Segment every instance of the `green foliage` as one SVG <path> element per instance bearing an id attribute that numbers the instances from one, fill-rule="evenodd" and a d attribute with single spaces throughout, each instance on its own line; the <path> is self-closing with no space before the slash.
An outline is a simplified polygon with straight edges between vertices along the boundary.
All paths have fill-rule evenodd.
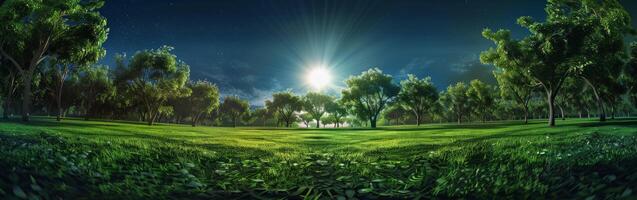
<path id="1" fill-rule="evenodd" d="M 406 109 L 411 111 L 416 118 L 417 125 L 420 125 L 423 119 L 425 114 L 430 111 L 433 106 L 437 103 L 438 98 L 438 94 L 437 90 L 431 81 L 431 77 L 427 77 L 423 79 L 419 79 L 413 75 L 410 74 L 406 80 L 401 81 L 401 89 L 398 95 L 398 100 Z"/>
<path id="2" fill-rule="evenodd" d="M 633 42 L 631 45 L 630 50 L 630 58 L 625 67 L 624 72 L 624 82 L 628 87 L 629 95 L 630 95 L 634 105 L 637 107 L 637 42 Z"/>
<path id="3" fill-rule="evenodd" d="M 181 119 L 189 116 L 193 126 L 196 126 L 202 117 L 210 114 L 219 107 L 219 91 L 216 85 L 207 81 L 198 81 L 196 82 L 190 82 L 186 84 L 184 89 L 188 91 L 181 92 L 185 95 L 175 97 L 170 100 L 170 104 L 173 105 L 175 113 Z"/>
<path id="4" fill-rule="evenodd" d="M 376 124 L 379 115 L 389 102 L 393 101 L 393 100 L 400 90 L 400 87 L 392 83 L 392 79 L 391 75 L 383 74 L 381 70 L 377 68 L 373 68 L 366 71 L 357 76 L 351 76 L 346 80 L 347 88 L 342 91 L 342 99 L 349 107 L 353 107 L 352 112 L 358 117 L 369 121 L 372 128 L 376 128 Z"/>
<path id="5" fill-rule="evenodd" d="M 266 108 L 258 108 L 253 111 L 253 116 L 257 117 L 256 118 L 255 120 L 259 120 L 262 122 L 261 126 L 266 126 L 266 124 L 268 121 L 270 119 L 274 117 L 272 112 L 271 112 Z"/>
<path id="6" fill-rule="evenodd" d="M 456 84 L 448 86 L 446 91 L 442 93 L 440 98 L 440 102 L 447 111 L 451 112 L 459 124 L 461 123 L 464 118 L 466 118 L 470 111 L 469 99 L 467 93 L 468 88 L 465 83 L 460 82 Z"/>
<path id="7" fill-rule="evenodd" d="M 345 121 L 344 118 L 346 118 L 348 114 L 348 112 L 344 104 L 346 104 L 340 99 L 334 101 L 327 106 L 327 112 L 329 112 L 329 116 L 333 119 L 335 124 L 337 128 Z"/>
<path id="8" fill-rule="evenodd" d="M 95 116 L 100 112 L 99 106 L 108 103 L 115 94 L 115 89 L 112 81 L 110 78 L 109 68 L 106 66 L 98 66 L 94 67 L 84 67 L 79 70 L 77 89 L 81 90 L 79 98 L 82 106 L 86 113 L 86 118 L 92 115 Z M 104 112 L 110 112 L 107 110 L 101 110 Z M 110 107 L 106 109 L 111 109 Z"/>
<path id="9" fill-rule="evenodd" d="M 410 111 L 405 109 L 402 105 L 399 104 L 395 104 L 390 106 L 383 111 L 383 116 L 386 121 L 390 124 L 388 125 L 403 125 L 408 117 Z M 417 124 L 418 126 L 421 124 Z"/>
<path id="10" fill-rule="evenodd" d="M 316 122 L 316 128 L 320 128 L 320 121 L 321 119 L 327 111 L 329 106 L 334 103 L 334 98 L 328 95 L 313 92 L 309 92 L 302 98 L 303 104 L 303 109 L 311 115 Z"/>
<path id="11" fill-rule="evenodd" d="M 9 61 L 22 77 L 24 83 L 22 117 L 24 121 L 28 121 L 29 117 L 32 98 L 31 88 L 35 72 L 42 62 L 49 57 L 57 57 L 67 63 L 86 64 L 94 62 L 105 54 L 101 46 L 106 41 L 108 29 L 105 18 L 97 11 L 104 3 L 87 2 L 75 0 L 71 1 L 61 0 L 42 1 L 20 0 L 9 0 L 0 4 L 0 51 L 0 55 Z"/>
<path id="12" fill-rule="evenodd" d="M 492 87 L 483 82 L 476 79 L 471 81 L 467 90 L 466 93 L 467 98 L 473 113 L 480 118 L 483 122 L 487 120 L 493 109 L 494 103 L 495 103 L 494 90 Z"/>
<path id="13" fill-rule="evenodd" d="M 498 87 L 500 91 L 500 97 L 504 99 L 511 100 L 515 101 L 518 107 L 523 109 L 523 116 L 526 124 L 528 121 L 528 109 L 529 103 L 534 93 L 537 88 L 538 84 L 529 76 L 527 71 L 520 70 L 500 69 L 493 72 L 496 79 L 498 83 Z"/>
<path id="14" fill-rule="evenodd" d="M 600 76 L 603 81 L 612 81 L 617 73 L 617 68 L 623 49 L 623 35 L 629 30 L 630 18 L 627 13 L 616 0 L 604 1 L 578 1 L 556 0 L 548 2 L 545 9 L 547 16 L 545 21 L 541 22 L 534 21 L 531 17 L 520 17 L 517 22 L 524 28 L 528 29 L 531 34 L 520 40 L 512 39 L 508 30 L 500 30 L 496 32 L 486 29 L 483 33 L 484 37 L 493 41 L 497 46 L 481 53 L 481 61 L 506 70 L 519 71 L 526 73 L 541 85 L 547 96 L 547 104 L 549 108 L 549 126 L 555 126 L 554 115 L 555 100 L 564 82 L 569 76 L 578 75 L 585 77 Z M 595 88 L 596 84 L 590 83 Z"/>
<path id="15" fill-rule="evenodd" d="M 314 119 L 313 115 L 309 113 L 304 113 L 299 115 L 299 118 L 303 124 L 304 124 L 306 128 L 309 128 L 310 124 Z M 319 128 L 320 124 L 318 123 L 317 124 L 317 128 Z M 318 122 L 320 121 L 316 121 Z"/>
<path id="16" fill-rule="evenodd" d="M 171 53 L 173 47 L 164 46 L 158 49 L 141 51 L 136 53 L 128 62 L 125 56 L 117 56 L 116 80 L 120 85 L 128 90 L 125 94 L 128 98 L 137 101 L 139 111 L 148 124 L 152 125 L 161 113 L 159 109 L 166 104 L 169 97 L 184 95 L 182 88 L 185 84 L 189 76 L 189 67 L 184 62 L 178 61 L 175 55 Z"/>
<path id="17" fill-rule="evenodd" d="M 277 118 L 285 123 L 285 127 L 290 127 L 294 121 L 295 122 L 297 118 L 296 113 L 302 110 L 303 106 L 303 102 L 300 97 L 297 96 L 288 91 L 286 92 L 281 92 L 272 94 L 273 98 L 270 102 L 270 100 L 266 100 L 265 104 L 267 108 L 270 112 L 274 113 Z"/>
<path id="18" fill-rule="evenodd" d="M 226 96 L 223 101 L 223 102 L 220 107 L 220 112 L 222 116 L 229 120 L 233 123 L 233 127 L 236 127 L 237 125 L 242 119 L 245 115 L 249 115 L 249 104 L 247 101 L 243 100 L 236 96 Z"/>

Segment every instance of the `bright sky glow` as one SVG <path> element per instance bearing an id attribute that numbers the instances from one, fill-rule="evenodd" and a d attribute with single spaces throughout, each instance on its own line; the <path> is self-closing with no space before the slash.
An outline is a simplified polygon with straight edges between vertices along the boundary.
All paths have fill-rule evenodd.
<path id="1" fill-rule="evenodd" d="M 313 88 L 317 90 L 321 90 L 323 89 L 331 83 L 332 76 L 331 76 L 330 72 L 327 68 L 322 66 L 317 66 L 319 67 L 314 67 L 310 69 L 310 71 L 306 73 L 306 82 Z"/>

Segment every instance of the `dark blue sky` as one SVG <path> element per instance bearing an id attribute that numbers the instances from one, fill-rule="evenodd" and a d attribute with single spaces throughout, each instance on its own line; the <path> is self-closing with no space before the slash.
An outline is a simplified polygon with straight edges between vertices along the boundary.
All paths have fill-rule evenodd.
<path id="1" fill-rule="evenodd" d="M 377 1 L 367 0 L 304 1 L 298 0 L 281 0 L 269 1 L 247 0 L 210 1 L 198 0 L 108 0 L 101 13 L 107 17 L 110 29 L 109 37 L 105 45 L 107 56 L 103 62 L 110 65 L 116 52 L 130 55 L 139 50 L 169 45 L 175 47 L 174 54 L 191 66 L 191 79 L 206 79 L 217 84 L 224 95 L 238 95 L 258 105 L 274 91 L 291 90 L 304 94 L 308 89 L 303 80 L 304 74 L 310 66 L 322 64 L 328 66 L 334 75 L 334 86 L 331 92 L 336 93 L 349 75 L 357 74 L 371 67 L 377 67 L 399 79 L 411 74 L 430 76 L 437 87 L 443 88 L 452 83 L 478 78 L 492 82 L 491 67 L 479 64 L 478 54 L 493 44 L 480 35 L 484 28 L 501 29 L 512 29 L 518 38 L 526 33 L 514 23 L 519 16 L 530 16 L 543 19 L 545 0 L 420 0 L 416 1 L 398 0 Z M 637 0 L 624 0 L 624 6 L 633 16 L 633 22 L 637 21 Z"/>

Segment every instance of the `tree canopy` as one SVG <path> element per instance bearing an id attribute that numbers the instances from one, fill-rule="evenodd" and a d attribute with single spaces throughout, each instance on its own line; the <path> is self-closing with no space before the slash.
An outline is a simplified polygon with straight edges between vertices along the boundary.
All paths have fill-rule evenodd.
<path id="1" fill-rule="evenodd" d="M 226 96 L 223 101 L 223 102 L 220 107 L 220 111 L 223 116 L 232 121 L 233 127 L 236 127 L 238 123 L 242 118 L 244 116 L 249 114 L 249 104 L 247 101 L 243 100 L 236 96 Z"/>
<path id="2" fill-rule="evenodd" d="M 58 57 L 68 60 L 73 57 L 80 57 L 93 62 L 103 55 L 101 48 L 107 36 L 106 19 L 96 10 L 103 6 L 104 1 L 71 1 L 63 0 L 41 1 L 17 0 L 7 0 L 0 7 L 0 55 L 10 62 L 23 79 L 22 106 L 22 120 L 28 122 L 32 100 L 32 86 L 34 74 L 42 62 L 50 57 Z"/>
<path id="3" fill-rule="evenodd" d="M 288 91 L 286 92 L 281 92 L 275 93 L 271 96 L 273 97 L 271 101 L 266 101 L 266 105 L 267 109 L 276 114 L 276 118 L 277 117 L 285 123 L 285 127 L 290 127 L 295 120 L 296 122 L 296 112 L 302 111 L 303 105 L 301 98 L 295 95 Z"/>
<path id="4" fill-rule="evenodd" d="M 347 102 L 347 104 L 353 107 L 356 115 L 369 121 L 372 128 L 375 128 L 379 115 L 386 106 L 388 102 L 392 101 L 399 92 L 400 88 L 392 82 L 392 75 L 383 74 L 381 70 L 377 68 L 373 68 L 366 71 L 357 76 L 351 76 L 346 81 L 347 88 L 342 91 L 342 99 Z"/>
<path id="5" fill-rule="evenodd" d="M 328 110 L 328 107 L 332 104 L 334 100 L 331 96 L 319 93 L 309 92 L 302 99 L 303 103 L 303 107 L 305 111 L 309 113 L 316 122 L 317 123 L 316 128 L 320 128 L 320 120 Z"/>
<path id="6" fill-rule="evenodd" d="M 182 88 L 186 82 L 189 76 L 189 67 L 184 63 L 177 60 L 176 56 L 171 53 L 173 47 L 164 46 L 158 49 L 141 51 L 136 53 L 127 64 L 127 59 L 123 56 L 118 56 L 117 61 L 118 67 L 116 75 L 118 80 L 123 83 L 130 90 L 128 94 L 134 96 L 134 99 L 141 104 L 140 111 L 144 119 L 151 125 L 152 125 L 159 115 L 161 107 L 165 105 L 170 96 L 184 95 Z"/>
<path id="7" fill-rule="evenodd" d="M 401 105 L 406 109 L 412 112 L 416 119 L 416 122 L 418 126 L 420 125 L 424 116 L 437 102 L 438 98 L 438 94 L 437 90 L 431 81 L 431 77 L 427 77 L 423 79 L 419 79 L 413 75 L 410 74 L 406 80 L 401 81 L 401 88 L 398 94 L 398 99 Z"/>

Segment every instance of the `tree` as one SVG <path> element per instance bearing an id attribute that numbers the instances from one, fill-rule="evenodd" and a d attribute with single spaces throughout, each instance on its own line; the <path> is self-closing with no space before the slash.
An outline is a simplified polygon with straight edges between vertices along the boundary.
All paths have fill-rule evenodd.
<path id="1" fill-rule="evenodd" d="M 384 117 L 389 123 L 389 125 L 398 125 L 402 123 L 405 118 L 406 114 L 410 111 L 404 109 L 406 108 L 399 104 L 395 104 L 388 107 L 388 108 L 384 110 Z M 392 119 L 395 123 L 392 124 Z"/>
<path id="2" fill-rule="evenodd" d="M 223 116 L 232 121 L 233 125 L 233 127 L 236 127 L 238 122 L 241 120 L 243 116 L 249 113 L 249 104 L 247 101 L 243 100 L 236 96 L 226 96 L 223 102 L 220 107 L 220 112 Z"/>
<path id="3" fill-rule="evenodd" d="M 624 84 L 628 87 L 627 89 L 634 105 L 637 107 L 637 42 L 632 42 L 630 48 L 630 58 L 628 62 L 627 62 L 623 72 L 624 76 Z"/>
<path id="4" fill-rule="evenodd" d="M 529 103 L 533 94 L 537 87 L 537 85 L 532 78 L 530 78 L 526 71 L 519 70 L 502 69 L 494 71 L 494 75 L 498 83 L 500 91 L 500 96 L 505 99 L 511 99 L 515 101 L 523 110 L 524 118 L 524 123 L 528 125 L 529 111 Z"/>
<path id="5" fill-rule="evenodd" d="M 219 93 L 218 89 L 216 85 L 207 81 L 199 81 L 186 84 L 186 88 L 190 89 L 190 94 L 186 96 L 179 98 L 181 102 L 185 102 L 188 108 L 188 114 L 191 120 L 193 128 L 197 125 L 201 118 L 201 117 L 209 114 L 219 107 Z"/>
<path id="6" fill-rule="evenodd" d="M 588 64 L 580 58 L 583 51 L 584 39 L 584 33 L 591 29 L 587 26 L 583 26 L 575 20 L 568 17 L 568 13 L 565 9 L 571 6 L 565 5 L 563 1 L 549 1 L 546 8 L 547 18 L 545 22 L 535 22 L 529 17 L 520 17 L 517 23 L 530 31 L 530 35 L 521 40 L 515 40 L 511 38 L 509 30 L 500 30 L 496 32 L 486 29 L 483 33 L 483 37 L 492 40 L 497 46 L 481 53 L 481 61 L 484 63 L 493 64 L 497 67 L 512 70 L 520 70 L 529 72 L 529 76 L 536 80 L 542 87 L 546 93 L 549 110 L 549 126 L 555 126 L 555 98 L 560 90 L 565 79 L 575 71 L 578 67 L 583 67 Z"/>
<path id="7" fill-rule="evenodd" d="M 306 127 L 307 128 L 309 128 L 310 123 L 315 119 L 313 115 L 309 113 L 302 113 L 304 114 L 300 114 L 299 117 L 302 122 Z M 317 129 L 319 125 L 317 120 L 317 127 Z"/>
<path id="8" fill-rule="evenodd" d="M 376 123 L 379 115 L 389 102 L 393 100 L 398 93 L 400 89 L 397 85 L 393 84 L 391 75 L 383 74 L 381 70 L 377 68 L 373 68 L 366 71 L 357 76 L 350 76 L 348 80 L 346 80 L 347 88 L 342 91 L 342 98 L 352 107 L 356 115 L 369 121 L 372 128 L 376 128 Z"/>
<path id="9" fill-rule="evenodd" d="M 160 108 L 165 105 L 169 97 L 181 95 L 182 89 L 189 76 L 189 66 L 175 58 L 177 57 L 171 53 L 173 47 L 164 46 L 158 49 L 141 51 L 135 54 L 126 66 L 126 59 L 123 55 L 116 58 L 118 67 L 116 75 L 118 82 L 122 82 L 130 91 L 128 94 L 137 101 L 140 106 L 139 110 L 143 119 L 151 126 L 157 120 L 161 113 Z"/>
<path id="10" fill-rule="evenodd" d="M 471 108 L 473 112 L 479 117 L 482 122 L 486 121 L 488 116 L 493 108 L 494 104 L 493 90 L 492 87 L 483 82 L 479 80 L 475 79 L 470 82 L 466 95 Z"/>
<path id="11" fill-rule="evenodd" d="M 2 91 L 3 103 L 3 118 L 8 119 L 10 114 L 13 109 L 12 104 L 13 106 L 13 99 L 18 88 L 20 81 L 16 71 L 13 67 L 9 65 L 8 61 L 4 60 L 0 57 L 0 82 L 3 86 L 0 91 Z"/>
<path id="12" fill-rule="evenodd" d="M 334 101 L 327 106 L 327 111 L 333 118 L 337 128 L 341 126 L 339 125 L 344 122 L 344 119 L 347 115 L 348 114 L 347 110 L 343 104 L 345 104 L 340 100 L 336 101 Z"/>
<path id="13" fill-rule="evenodd" d="M 104 1 L 69 1 L 63 0 L 41 1 L 15 0 L 8 0 L 0 5 L 0 51 L 0 55 L 10 61 L 22 79 L 23 86 L 22 97 L 23 101 L 22 108 L 22 121 L 29 121 L 29 117 L 32 100 L 32 84 L 35 72 L 43 61 L 52 56 L 64 57 L 67 55 L 100 56 L 92 53 L 94 49 L 100 49 L 107 36 L 106 19 L 96 10 L 103 6 Z"/>
<path id="14" fill-rule="evenodd" d="M 420 125 L 424 116 L 437 101 L 438 99 L 438 93 L 435 87 L 431 81 L 431 77 L 427 77 L 423 79 L 419 79 L 413 75 L 410 74 L 406 80 L 401 81 L 401 89 L 398 95 L 398 99 L 402 106 L 413 113 L 416 119 L 417 126 Z"/>
<path id="15" fill-rule="evenodd" d="M 93 109 L 97 104 L 105 102 L 114 95 L 115 89 L 112 81 L 109 76 L 109 70 L 107 66 L 99 66 L 95 67 L 82 67 L 79 71 L 79 84 L 81 104 L 85 111 L 85 119 L 88 119 L 91 113 L 95 114 L 95 111 Z M 62 113 L 65 111 L 61 111 Z"/>
<path id="16" fill-rule="evenodd" d="M 334 124 L 333 127 L 336 128 L 336 126 L 337 126 L 334 118 L 333 115 L 328 115 L 324 116 L 321 120 L 321 122 L 324 128 L 326 127 L 326 125 L 330 124 Z"/>
<path id="17" fill-rule="evenodd" d="M 105 55 L 105 50 L 99 45 L 95 46 L 81 46 L 75 48 L 84 48 L 82 49 L 70 50 L 64 51 L 57 55 L 55 59 L 49 59 L 46 71 L 48 71 L 51 79 L 53 79 L 48 87 L 54 93 L 57 110 L 56 120 L 61 121 L 64 110 L 62 104 L 63 88 L 68 77 L 69 73 L 73 73 L 79 67 L 90 67 L 92 63 L 96 62 Z"/>
<path id="18" fill-rule="evenodd" d="M 273 117 L 272 112 L 264 108 L 258 108 L 253 112 L 254 116 L 258 118 L 258 119 L 262 121 L 262 126 L 266 126 L 266 122 L 269 121 L 267 120 Z"/>
<path id="19" fill-rule="evenodd" d="M 448 111 L 452 112 L 455 116 L 459 125 L 462 121 L 463 117 L 470 111 L 469 102 L 467 95 L 468 88 L 463 82 L 459 82 L 454 85 L 447 86 L 447 91 L 441 95 L 441 102 Z"/>
<path id="20" fill-rule="evenodd" d="M 285 127 L 290 127 L 292 122 L 296 121 L 296 113 L 302 110 L 303 105 L 301 99 L 297 96 L 288 91 L 289 92 L 284 92 L 274 93 L 272 101 L 266 101 L 266 105 L 267 109 L 274 113 L 276 113 L 277 117 L 285 123 Z"/>
<path id="21" fill-rule="evenodd" d="M 327 111 L 329 105 L 334 101 L 333 97 L 326 95 L 318 93 L 312 92 L 308 92 L 303 98 L 303 106 L 304 110 L 310 114 L 316 122 L 317 123 L 316 128 L 320 128 L 320 120 Z"/>

